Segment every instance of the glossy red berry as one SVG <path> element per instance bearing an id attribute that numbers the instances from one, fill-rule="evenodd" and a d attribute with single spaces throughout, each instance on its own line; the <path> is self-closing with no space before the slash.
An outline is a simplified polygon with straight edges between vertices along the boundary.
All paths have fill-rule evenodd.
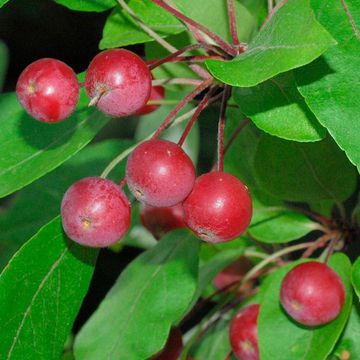
<path id="1" fill-rule="evenodd" d="M 288 314 L 299 323 L 309 326 L 316 326 L 328 323 L 336 318 L 342 309 L 345 299 L 345 289 L 341 279 L 338 274 L 325 264 L 314 261 L 310 261 L 296 266 L 286 275 L 282 282 L 280 296 L 281 303 Z"/>
<path id="2" fill-rule="evenodd" d="M 181 333 L 179 329 L 175 328 L 173 328 L 170 332 L 168 339 L 162 351 L 153 357 L 152 356 L 152 360 L 178 360 L 183 348 L 182 334 Z"/>
<path id="3" fill-rule="evenodd" d="M 229 333 L 229 337 L 232 349 L 235 355 L 238 359 L 245 360 L 259 360 L 258 338 L 257 333 L 257 320 L 260 308 L 260 305 L 256 304 L 252 304 L 242 309 L 233 319 L 231 323 Z"/>
<path id="4" fill-rule="evenodd" d="M 227 290 L 231 290 L 235 286 L 237 286 L 244 276 L 253 266 L 251 262 L 248 258 L 242 256 L 229 265 L 216 275 L 217 276 L 213 279 L 213 283 L 216 288 L 220 290 L 226 289 Z M 239 288 L 239 292 L 250 286 L 251 282 L 248 282 L 243 286 Z"/>
<path id="5" fill-rule="evenodd" d="M 195 170 L 192 161 L 179 145 L 166 140 L 149 140 L 139 145 L 129 156 L 126 168 L 126 179 L 130 190 L 138 200 L 146 204 L 157 207 L 164 207 L 173 206 L 183 201 L 193 188 L 195 177 Z"/>
<path id="6" fill-rule="evenodd" d="M 190 229 L 201 238 L 206 241 L 212 243 L 222 242 L 232 240 L 239 236 L 246 230 L 250 223 L 252 214 L 252 205 L 251 198 L 246 186 L 239 180 L 235 177 L 227 173 L 214 171 L 203 175 L 197 178 L 192 191 L 183 204 L 185 216 L 185 221 Z"/>
<path id="7" fill-rule="evenodd" d="M 61 206 L 61 212 L 63 228 L 68 237 L 81 244 L 92 247 L 106 247 L 120 240 L 126 233 L 130 225 L 131 206 L 121 187 L 109 180 L 97 177 L 90 177 L 79 180 L 68 189 L 63 198 Z"/>
<path id="8" fill-rule="evenodd" d="M 152 86 L 149 101 L 159 101 L 163 100 L 165 95 L 165 91 L 164 87 L 160 86 Z M 158 109 L 160 105 L 158 104 L 146 104 L 140 109 L 136 112 L 136 115 L 145 115 L 150 113 L 153 112 Z"/>
<path id="9" fill-rule="evenodd" d="M 145 105 L 149 98 L 151 90 L 151 83 L 152 79 L 151 74 L 145 62 L 137 55 L 130 51 L 123 49 L 114 49 L 104 51 L 95 56 L 91 62 L 86 72 L 85 81 L 85 89 L 92 102 L 103 112 L 114 117 L 123 117 L 133 114 L 141 109 Z"/>
<path id="10" fill-rule="evenodd" d="M 62 61 L 49 58 L 45 58 L 36 61 L 27 66 L 21 74 L 17 82 L 16 91 L 19 101 L 29 115 L 40 121 L 51 123 L 63 120 L 69 116 L 74 110 L 77 104 L 79 96 L 79 85 L 74 71 Z"/>
<path id="11" fill-rule="evenodd" d="M 147 205 L 143 205 L 141 208 L 140 215 L 141 221 L 143 225 L 156 239 L 160 239 L 166 233 L 176 229 L 186 227 L 184 220 L 184 214 L 183 209 L 181 203 L 171 207 L 154 207 Z"/>

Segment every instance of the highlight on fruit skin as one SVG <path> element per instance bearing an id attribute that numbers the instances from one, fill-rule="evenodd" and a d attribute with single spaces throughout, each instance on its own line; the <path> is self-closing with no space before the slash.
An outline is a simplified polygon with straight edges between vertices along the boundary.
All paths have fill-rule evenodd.
<path id="1" fill-rule="evenodd" d="M 232 319 L 229 330 L 229 339 L 234 355 L 240 360 L 260 360 L 258 344 L 257 325 L 257 321 L 260 309 L 260 304 L 253 304 L 247 306 L 239 311 L 233 319 Z"/>
<path id="2" fill-rule="evenodd" d="M 140 110 L 147 102 L 150 96 L 152 84 L 152 77 L 146 63 L 136 54 L 126 49 L 110 49 L 97 54 L 90 63 L 85 76 L 85 88 L 86 92 L 90 98 L 90 105 L 95 105 L 99 110 L 108 115 L 115 117 L 123 117 L 131 115 Z"/>
<path id="3" fill-rule="evenodd" d="M 250 194 L 247 188 L 241 181 L 231 174 L 224 172 L 213 171 L 202 175 L 196 179 L 193 190 L 183 203 L 186 224 L 195 234 L 203 240 L 210 243 L 218 243 L 232 240 L 243 234 L 249 226 L 252 215 L 252 203 Z"/>
<path id="4" fill-rule="evenodd" d="M 55 123 L 63 120 L 70 116 L 75 109 L 78 102 L 79 94 L 79 85 L 74 71 L 66 64 L 60 60 L 49 58 L 42 58 L 28 65 L 19 76 L 16 86 L 16 93 L 19 101 L 28 114 L 37 120 L 48 123 Z"/>
<path id="5" fill-rule="evenodd" d="M 89 177 L 80 180 L 73 184 L 65 193 L 61 205 L 61 213 L 63 228 L 68 237 L 79 244 L 91 247 L 106 247 L 112 245 L 123 237 L 129 228 L 131 219 L 131 206 L 126 196 L 119 185 L 107 179 L 96 177 Z"/>
<path id="6" fill-rule="evenodd" d="M 326 264 L 315 261 L 310 261 L 298 265 L 288 272 L 281 284 L 280 297 L 281 304 L 289 316 L 299 323 L 306 326 L 319 326 L 330 322 L 336 318 L 342 310 L 345 300 L 345 288 L 339 275 Z"/>

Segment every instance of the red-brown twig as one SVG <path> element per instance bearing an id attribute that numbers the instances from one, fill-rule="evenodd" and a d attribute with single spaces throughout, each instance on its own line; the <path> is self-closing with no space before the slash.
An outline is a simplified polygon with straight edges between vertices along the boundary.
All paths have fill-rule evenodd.
<path id="1" fill-rule="evenodd" d="M 277 4 L 268 15 L 264 21 L 260 28 L 261 31 L 265 25 L 270 21 L 273 16 L 287 1 L 288 0 L 283 0 Z"/>
<path id="2" fill-rule="evenodd" d="M 230 31 L 232 39 L 233 44 L 236 49 L 239 49 L 240 45 L 240 42 L 238 36 L 236 20 L 234 5 L 233 0 L 227 0 L 227 4 L 229 19 Z"/>

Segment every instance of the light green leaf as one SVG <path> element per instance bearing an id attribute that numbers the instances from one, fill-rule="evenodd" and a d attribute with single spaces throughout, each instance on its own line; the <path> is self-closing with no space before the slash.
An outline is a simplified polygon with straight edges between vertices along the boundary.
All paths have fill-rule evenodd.
<path id="1" fill-rule="evenodd" d="M 14 93 L 7 93 L 0 97 L 1 118 L 0 147 L 0 197 L 3 197 L 25 186 L 49 172 L 61 164 L 85 146 L 107 122 L 110 119 L 95 109 L 88 109 L 87 104 L 88 100 L 84 93 L 79 102 L 78 108 L 72 116 L 61 123 L 53 124 L 48 124 L 40 122 L 27 115 L 18 102 Z"/>
<path id="2" fill-rule="evenodd" d="M 186 230 L 178 230 L 167 235 L 153 248 L 145 252 L 132 262 L 123 272 L 114 286 L 102 302 L 98 309 L 87 322 L 78 335 L 75 342 L 75 357 L 80 360 L 102 359 L 106 358 L 135 360 L 146 359 L 161 349 L 165 343 L 171 326 L 181 319 L 187 309 L 196 291 L 198 260 L 199 241 Z"/>
<path id="3" fill-rule="evenodd" d="M 154 40 L 142 30 L 128 14 L 127 14 L 118 6 L 109 16 L 105 24 L 103 31 L 103 36 L 99 45 L 100 49 L 112 48 L 151 41 Z M 136 0 L 130 0 L 129 5 L 132 9 L 143 22 L 163 37 L 181 32 L 185 29 L 184 25 L 170 14 L 149 0 L 144 0 L 140 1 Z"/>
<path id="4" fill-rule="evenodd" d="M 318 19 L 322 24 L 333 36 L 338 42 L 338 46 L 329 49 L 324 56 L 308 66 L 296 72 L 296 77 L 300 91 L 307 103 L 322 125 L 326 127 L 341 149 L 345 151 L 350 160 L 360 169 L 360 122 L 356 120 L 360 118 L 360 110 L 358 94 L 360 90 L 360 79 L 359 75 L 360 59 L 360 0 L 347 0 L 343 2 L 336 0 L 312 0 L 311 2 Z"/>
<path id="5" fill-rule="evenodd" d="M 41 359 L 56 360 L 60 358 L 64 345 L 88 288 L 93 272 L 97 255 L 97 250 L 83 247 L 69 241 L 63 233 L 60 218 L 56 218 L 45 226 L 17 252 L 0 276 L 0 311 L 1 333 L 0 352 L 2 359 L 18 359 L 37 360 Z"/>
<path id="6" fill-rule="evenodd" d="M 268 23 L 257 35 L 249 45 L 247 51 L 238 56 L 233 60 L 229 61 L 207 60 L 206 64 L 211 73 L 218 79 L 230 85 L 241 87 L 251 87 L 271 78 L 281 73 L 304 65 L 309 63 L 321 55 L 330 46 L 335 44 L 335 42 L 326 30 L 316 21 L 314 14 L 310 6 L 310 0 L 290 0 L 279 9 Z"/>
<path id="7" fill-rule="evenodd" d="M 81 178 L 89 176 L 98 176 L 110 161 L 118 154 L 133 143 L 127 140 L 109 140 L 98 144 L 92 145 L 87 147 L 57 169 L 43 177 L 21 191 L 10 204 L 6 211 L 0 213 L 0 269 L 4 266 L 14 252 L 31 236 L 42 226 L 59 214 L 61 201 L 64 194 L 68 187 Z M 119 166 L 114 174 L 113 180 L 119 180 L 125 173 L 125 162 L 121 167 Z"/>
<path id="8" fill-rule="evenodd" d="M 9 0 L 0 0 L 0 8 L 4 6 Z"/>
<path id="9" fill-rule="evenodd" d="M 67 7 L 72 10 L 82 11 L 95 12 L 101 12 L 110 9 L 115 6 L 117 4 L 116 0 L 53 0 L 57 3 Z"/>
<path id="10" fill-rule="evenodd" d="M 338 317 L 333 321 L 320 327 L 311 328 L 300 326 L 286 315 L 280 304 L 279 295 L 282 280 L 286 274 L 296 263 L 290 265 L 276 271 L 269 279 L 262 295 L 262 301 L 258 321 L 258 331 L 260 355 L 262 360 L 324 360 L 330 354 L 342 332 L 346 324 L 352 305 L 352 292 L 350 281 L 351 264 L 348 258 L 344 254 L 340 253 L 331 257 L 329 264 L 341 277 L 345 286 L 346 292 L 346 300 L 343 308 Z"/>
<path id="11" fill-rule="evenodd" d="M 360 298 L 360 258 L 359 256 L 353 265 L 352 269 L 352 273 L 351 278 L 354 289 L 358 297 Z"/>
<path id="12" fill-rule="evenodd" d="M 253 202 L 253 217 L 248 231 L 254 238 L 262 242 L 269 243 L 284 243 L 298 239 L 304 236 L 312 231 L 317 229 L 317 224 L 301 213 L 287 209 L 281 202 L 264 203 L 253 194 L 252 198 Z"/>
<path id="13" fill-rule="evenodd" d="M 322 141 L 311 143 L 299 143 L 290 141 L 282 140 L 278 138 L 263 134 L 258 145 L 255 161 L 255 168 L 258 182 L 261 186 L 263 190 L 283 200 L 296 201 L 313 201 L 332 200 L 336 202 L 345 200 L 352 194 L 356 186 L 356 173 L 355 169 L 348 161 L 345 155 L 332 140 L 329 136 Z"/>
<path id="14" fill-rule="evenodd" d="M 0 92 L 1 92 L 3 84 L 5 80 L 6 72 L 8 64 L 8 50 L 4 42 L 0 40 Z"/>
<path id="15" fill-rule="evenodd" d="M 257 127 L 270 134 L 289 140 L 293 140 L 303 142 L 316 141 L 325 137 L 326 129 L 322 127 L 307 106 L 304 100 L 297 89 L 294 77 L 292 72 L 287 72 L 254 87 L 248 88 L 237 88 L 234 96 L 242 111 L 246 116 L 250 117 Z"/>

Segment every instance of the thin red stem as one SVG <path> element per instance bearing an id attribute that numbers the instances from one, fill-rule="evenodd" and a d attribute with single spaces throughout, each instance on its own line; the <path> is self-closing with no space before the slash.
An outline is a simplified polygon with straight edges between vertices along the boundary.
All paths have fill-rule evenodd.
<path id="1" fill-rule="evenodd" d="M 222 48 L 229 54 L 232 56 L 237 56 L 237 51 L 229 44 L 218 35 L 208 29 L 202 25 L 191 19 L 177 10 L 163 2 L 162 0 L 150 0 L 161 7 L 182 21 L 192 26 L 201 31 L 207 35 L 212 39 Z"/>
<path id="2" fill-rule="evenodd" d="M 288 0 L 283 0 L 277 4 L 268 15 L 264 21 L 260 28 L 261 31 L 265 25 L 270 21 L 273 16 L 287 1 Z"/>
<path id="3" fill-rule="evenodd" d="M 213 80 L 212 78 L 207 80 L 206 80 L 191 92 L 172 110 L 164 121 L 160 126 L 155 133 L 152 138 L 155 139 L 159 137 L 160 135 L 167 127 L 179 112 L 192 100 L 200 93 L 212 84 Z"/>
<path id="4" fill-rule="evenodd" d="M 235 12 L 233 0 L 227 0 L 227 5 L 229 18 L 230 30 L 231 35 L 233 44 L 236 49 L 239 49 L 240 45 L 240 42 L 238 36 L 237 29 Z"/>
<path id="5" fill-rule="evenodd" d="M 125 182 L 127 182 L 125 177 L 119 182 L 119 186 L 122 187 L 127 183 Z"/>
<path id="6" fill-rule="evenodd" d="M 198 118 L 201 113 L 205 108 L 208 104 L 211 97 L 216 89 L 216 87 L 211 89 L 210 90 L 204 97 L 200 102 L 197 107 L 196 110 L 187 125 L 178 143 L 179 146 L 182 146 L 192 127 Z"/>
<path id="7" fill-rule="evenodd" d="M 220 113 L 218 127 L 218 142 L 217 146 L 218 154 L 217 158 L 218 158 L 217 170 L 220 172 L 224 171 L 223 170 L 224 160 L 224 133 L 226 117 L 226 106 L 230 91 L 230 87 L 226 86 L 224 91 L 220 108 Z"/>
<path id="8" fill-rule="evenodd" d="M 239 134 L 246 125 L 250 123 L 250 119 L 246 118 L 234 129 L 234 130 L 227 141 L 227 142 L 224 147 L 224 156 L 228 150 Z"/>

